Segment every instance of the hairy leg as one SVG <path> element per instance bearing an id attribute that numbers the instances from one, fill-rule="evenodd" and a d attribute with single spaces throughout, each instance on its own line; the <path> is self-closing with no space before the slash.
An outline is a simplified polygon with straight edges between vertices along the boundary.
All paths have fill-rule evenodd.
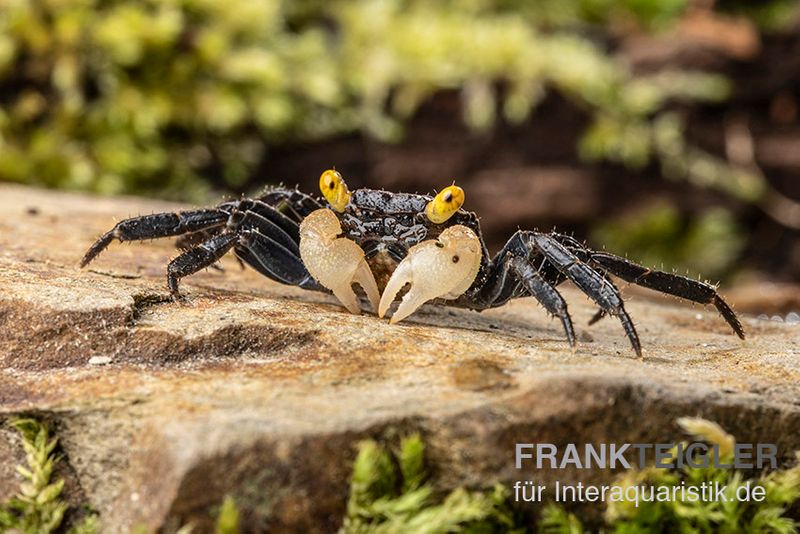
<path id="1" fill-rule="evenodd" d="M 634 284 L 701 304 L 713 304 L 725 320 L 739 337 L 744 339 L 745 335 L 743 327 L 733 311 L 718 293 L 716 286 L 680 275 L 647 268 L 624 258 L 605 252 L 592 251 L 573 238 L 555 233 L 552 237 L 559 241 L 581 259 L 602 270 L 619 277 L 626 281 Z M 603 315 L 599 312 L 592 321 L 599 320 Z"/>
<path id="2" fill-rule="evenodd" d="M 587 295 L 599 305 L 604 312 L 618 317 L 636 354 L 641 356 L 641 345 L 634 324 L 624 308 L 623 300 L 618 290 L 605 276 L 580 259 L 572 252 L 554 238 L 546 234 L 531 232 L 518 232 L 515 236 L 532 252 L 540 252 L 546 259 L 549 264 L 571 281 Z"/>
<path id="3" fill-rule="evenodd" d="M 218 209 L 202 209 L 172 213 L 162 213 L 132 218 L 121 221 L 97 240 L 88 250 L 81 261 L 81 267 L 85 267 L 89 263 L 109 245 L 113 240 L 126 241 L 142 240 L 173 236 L 215 228 L 222 228 L 228 219 L 228 213 Z"/>
<path id="4" fill-rule="evenodd" d="M 167 283 L 173 298 L 179 297 L 179 279 L 192 274 L 215 263 L 235 245 L 238 239 L 237 235 L 233 233 L 225 233 L 214 237 L 196 247 L 188 250 L 172 260 L 169 264 L 167 270 Z"/>
<path id="5" fill-rule="evenodd" d="M 559 317 L 570 345 L 574 348 L 576 344 L 576 340 L 572 321 L 567 309 L 567 305 L 561 294 L 552 286 L 546 282 L 532 265 L 526 259 L 511 255 L 505 260 L 508 267 L 521 282 L 528 291 L 551 315 Z"/>
<path id="6" fill-rule="evenodd" d="M 307 271 L 300 257 L 270 237 L 255 230 L 244 230 L 235 248 L 237 256 L 260 273 L 277 282 L 302 287 L 306 289 L 319 289 L 319 287 Z"/>

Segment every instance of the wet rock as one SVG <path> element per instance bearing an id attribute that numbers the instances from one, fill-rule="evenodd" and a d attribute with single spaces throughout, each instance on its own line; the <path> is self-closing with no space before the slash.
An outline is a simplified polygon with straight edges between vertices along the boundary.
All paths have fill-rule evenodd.
<path id="1" fill-rule="evenodd" d="M 776 442 L 784 458 L 800 446 L 800 327 L 744 317 L 749 339 L 740 342 L 713 310 L 651 301 L 636 293 L 627 306 L 641 333 L 645 358 L 636 358 L 616 320 L 606 318 L 590 330 L 585 325 L 595 310 L 579 292 L 565 289 L 581 342 L 574 353 L 564 340 L 560 325 L 532 301 L 524 300 L 484 313 L 427 306 L 398 326 L 370 315 L 350 316 L 329 297 L 275 284 L 225 258 L 223 272 L 208 270 L 184 280 L 185 303 L 169 300 L 164 269 L 174 251 L 169 240 L 113 246 L 86 269 L 77 270 L 78 259 L 97 236 L 123 217 L 178 208 L 169 204 L 130 199 L 105 199 L 0 185 L 0 418 L 32 413 L 53 423 L 74 481 L 67 488 L 100 512 L 108 532 L 126 531 L 139 523 L 154 528 L 193 522 L 201 532 L 210 527 L 212 511 L 228 493 L 237 499 L 249 530 L 329 531 L 337 527 L 344 512 L 350 466 L 357 442 L 367 436 L 390 439 L 415 429 L 424 433 L 441 487 L 483 486 L 531 475 L 542 481 L 599 480 L 610 473 L 567 471 L 520 474 L 513 466 L 514 442 L 656 442 L 681 438 L 674 418 L 697 414 L 717 421 L 744 441 Z M 13 433 L 0 429 L 0 499 L 19 482 L 10 464 L 21 459 Z M 37 216 L 25 215 L 34 206 Z"/>

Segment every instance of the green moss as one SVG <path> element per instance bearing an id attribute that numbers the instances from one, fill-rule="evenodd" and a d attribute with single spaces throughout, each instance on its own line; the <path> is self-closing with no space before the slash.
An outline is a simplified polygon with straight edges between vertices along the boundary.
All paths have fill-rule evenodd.
<path id="1" fill-rule="evenodd" d="M 429 533 L 464 532 L 476 533 L 537 531 L 548 534 L 575 534 L 586 531 L 579 518 L 554 504 L 544 506 L 536 525 L 526 520 L 511 503 L 510 491 L 501 485 L 479 491 L 469 491 L 463 488 L 444 494 L 434 491 L 425 461 L 424 446 L 419 434 L 403 438 L 394 453 L 370 440 L 361 443 L 354 463 L 343 533 L 379 533 L 410 532 Z M 740 471 L 710 467 L 686 467 L 679 469 L 657 469 L 629 470 L 615 480 L 615 485 L 694 486 L 713 481 L 725 486 L 730 497 L 743 485 L 764 487 L 764 502 L 729 500 L 646 502 L 621 501 L 606 503 L 604 530 L 622 534 L 646 532 L 765 532 L 786 534 L 798 532 L 797 508 L 800 503 L 800 457 L 796 466 L 747 479 Z M 11 424 L 21 434 L 27 465 L 17 468 L 24 479 L 16 496 L 0 506 L 0 532 L 47 533 L 61 529 L 67 505 L 62 498 L 63 480 L 52 481 L 53 470 L 59 459 L 55 452 L 58 441 L 50 436 L 47 426 L 32 419 L 16 419 Z M 719 446 L 722 461 L 729 462 L 735 439 L 711 421 L 688 418 L 677 422 L 697 439 Z M 215 531 L 219 534 L 233 534 L 240 531 L 240 512 L 233 498 L 228 495 L 218 509 Z M 75 534 L 92 534 L 100 531 L 99 516 L 90 512 L 68 531 Z M 178 532 L 191 532 L 191 525 L 185 525 Z M 146 526 L 136 530 L 146 532 Z"/>
<path id="2" fill-rule="evenodd" d="M 360 443 L 359 452 L 354 464 L 346 517 L 341 531 L 348 534 L 365 533 L 390 533 L 411 532 L 422 533 L 471 532 L 514 532 L 515 518 L 507 504 L 508 496 L 507 490 L 500 486 L 485 492 L 471 492 L 464 489 L 458 489 L 446 495 L 436 495 L 428 480 L 428 474 L 425 467 L 423 443 L 417 434 L 403 439 L 397 452 L 393 454 L 372 441 Z"/>
<path id="3" fill-rule="evenodd" d="M 735 533 L 742 532 L 788 534 L 798 532 L 797 507 L 800 502 L 800 453 L 797 454 L 798 463 L 793 467 L 748 479 L 738 470 L 709 467 L 686 467 L 679 469 L 657 469 L 629 470 L 616 479 L 615 484 L 624 488 L 635 486 L 677 487 L 681 485 L 698 488 L 705 483 L 714 482 L 726 487 L 726 500 L 681 500 L 657 502 L 641 501 L 620 501 L 607 503 L 605 513 L 606 531 L 621 534 L 636 534 L 648 532 L 713 533 Z M 685 418 L 677 422 L 697 439 L 719 446 L 721 462 L 730 463 L 735 439 L 713 422 L 701 419 Z M 545 510 L 542 516 L 540 532 L 567 533 L 584 532 L 584 528 L 577 518 L 552 503 Z M 745 501 L 735 498 L 737 489 L 746 485 L 763 487 L 766 495 L 763 502 Z"/>
<path id="4" fill-rule="evenodd" d="M 741 17 L 745 17 L 757 24 L 762 29 L 768 31 L 781 31 L 790 30 L 792 23 L 797 21 L 800 16 L 800 4 L 794 0 L 775 0 L 756 2 L 745 0 L 720 0 L 716 3 L 718 9 L 728 12 Z"/>
<path id="5" fill-rule="evenodd" d="M 69 534 L 97 534 L 101 532 L 99 517 L 96 513 L 92 513 L 90 512 L 78 523 L 69 530 Z"/>
<path id="6" fill-rule="evenodd" d="M 238 534 L 240 531 L 240 518 L 239 511 L 234 500 L 231 496 L 226 496 L 221 506 L 217 517 L 215 529 L 216 534 Z"/>
<path id="7" fill-rule="evenodd" d="M 606 513 L 606 519 L 613 531 L 621 534 L 646 531 L 667 532 L 731 533 L 740 532 L 758 532 L 795 533 L 800 524 L 787 514 L 789 508 L 800 499 L 800 464 L 793 468 L 748 480 L 740 471 L 713 467 L 699 468 L 687 467 L 675 470 L 649 469 L 628 472 L 617 482 L 622 485 L 635 485 L 674 486 L 682 484 L 697 487 L 706 482 L 716 482 L 727 487 L 726 492 L 727 500 L 644 502 L 637 507 L 630 502 L 609 503 Z M 700 419 L 680 419 L 679 424 L 696 438 L 720 446 L 721 461 L 728 463 L 732 458 L 734 439 L 716 424 Z M 735 498 L 736 490 L 746 484 L 763 486 L 767 495 L 764 502 L 744 501 Z"/>
<path id="8" fill-rule="evenodd" d="M 44 534 L 56 531 L 61 527 L 68 506 L 61 497 L 64 485 L 64 479 L 52 480 L 53 470 L 61 458 L 53 452 L 57 446 L 57 438 L 50 438 L 48 426 L 28 417 L 12 420 L 11 425 L 19 432 L 26 455 L 26 466 L 17 466 L 17 470 L 24 480 L 15 496 L 5 503 L 0 503 L 0 531 L 10 530 L 27 534 Z M 69 533 L 80 534 L 87 534 L 99 532 L 97 516 L 89 513 L 81 522 L 70 529 Z"/>
<path id="9" fill-rule="evenodd" d="M 545 506 L 541 513 L 538 525 L 538 532 L 541 534 L 582 534 L 584 531 L 583 523 L 573 514 L 568 512 L 561 507 L 552 503 Z"/>
<path id="10" fill-rule="evenodd" d="M 424 463 L 424 447 L 418 435 L 403 439 L 397 452 L 393 454 L 373 441 L 362 442 L 353 470 L 347 514 L 342 529 L 344 533 L 425 532 L 538 532 L 544 534 L 579 534 L 588 531 L 578 516 L 553 503 L 544 505 L 535 524 L 525 519 L 511 503 L 510 491 L 500 485 L 488 490 L 471 492 L 461 488 L 444 495 L 434 493 Z M 606 503 L 604 532 L 627 534 L 654 532 L 708 533 L 717 532 L 750 532 L 788 534 L 798 532 L 797 507 L 800 503 L 800 452 L 797 466 L 748 479 L 740 471 L 711 467 L 686 467 L 679 469 L 656 469 L 628 470 L 613 482 L 624 488 L 639 485 L 700 487 L 702 483 L 715 482 L 727 486 L 727 500 L 647 502 L 621 501 Z M 677 422 L 698 440 L 718 445 L 722 462 L 731 462 L 735 439 L 715 423 L 701 419 L 683 418 Z M 743 501 L 731 498 L 739 487 L 762 485 L 766 496 L 763 502 Z"/>
<path id="11" fill-rule="evenodd" d="M 475 129 L 489 128 L 500 115 L 512 123 L 527 119 L 546 90 L 556 90 L 584 107 L 593 120 L 580 146 L 584 157 L 608 159 L 633 166 L 668 157 L 659 147 L 655 127 L 668 103 L 675 100 L 720 100 L 729 93 L 725 79 L 703 72 L 667 72 L 637 79 L 597 43 L 574 30 L 584 24 L 613 24 L 616 19 L 634 20 L 646 27 L 662 27 L 677 20 L 688 4 L 685 0 L 624 0 L 580 0 L 533 2 L 479 0 L 474 2 L 411 2 L 404 0 L 315 1 L 255 0 L 210 1 L 206 0 L 139 0 L 42 2 L 12 2 L 0 11 L 0 90 L 5 96 L 0 113 L 0 179 L 107 193 L 140 192 L 198 200 L 208 194 L 210 177 L 216 185 L 237 188 L 251 179 L 265 157 L 267 144 L 319 139 L 357 130 L 388 141 L 401 138 L 405 121 L 433 92 L 460 88 L 465 122 Z M 725 175 L 736 172 L 724 163 L 718 169 Z M 692 176 L 692 166 L 679 168 L 683 176 Z M 711 186 L 730 184 L 731 180 L 716 180 Z"/>

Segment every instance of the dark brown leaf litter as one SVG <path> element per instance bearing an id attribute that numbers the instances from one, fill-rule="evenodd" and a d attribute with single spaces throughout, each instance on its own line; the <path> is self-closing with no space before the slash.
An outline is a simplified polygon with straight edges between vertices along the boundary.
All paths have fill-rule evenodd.
<path id="1" fill-rule="evenodd" d="M 230 492 L 243 506 L 248 529 L 330 531 L 343 515 L 350 465 L 358 439 L 422 430 L 445 487 L 483 485 L 535 476 L 542 481 L 595 479 L 609 474 L 589 472 L 516 472 L 512 461 L 514 442 L 644 442 L 681 439 L 674 418 L 698 414 L 715 420 L 743 440 L 776 442 L 785 456 L 800 446 L 800 326 L 743 317 L 749 337 L 744 343 L 731 334 L 714 310 L 649 300 L 636 293 L 627 307 L 640 331 L 645 353 L 641 361 L 634 356 L 618 323 L 606 319 L 588 329 L 585 325 L 595 310 L 578 291 L 566 292 L 582 340 L 574 354 L 563 338 L 560 325 L 527 299 L 484 314 L 428 306 L 404 323 L 392 326 L 370 314 L 351 316 L 327 296 L 277 285 L 226 258 L 224 272 L 206 271 L 184 280 L 187 303 L 167 300 L 165 265 L 174 251 L 168 241 L 112 246 L 89 271 L 76 269 L 85 248 L 118 218 L 176 208 L 168 204 L 128 199 L 103 199 L 0 185 L 0 369 L 0 410 L 5 418 L 22 413 L 38 414 L 54 423 L 79 490 L 101 514 L 108 531 L 125 531 L 139 522 L 154 527 L 192 521 L 202 530 L 209 528 L 209 510 Z M 0 432 L 0 462 L 16 460 L 9 432 Z M 0 499 L 16 484 L 14 471 L 0 468 Z M 29 206 L 37 206 L 38 216 L 24 215 Z"/>

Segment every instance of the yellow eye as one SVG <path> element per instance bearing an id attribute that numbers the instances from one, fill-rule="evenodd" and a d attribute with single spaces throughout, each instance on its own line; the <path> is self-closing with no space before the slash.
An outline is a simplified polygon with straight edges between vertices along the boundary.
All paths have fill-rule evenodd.
<path id="1" fill-rule="evenodd" d="M 458 186 L 452 185 L 439 192 L 434 199 L 427 204 L 426 209 L 426 215 L 430 221 L 437 224 L 441 224 L 445 222 L 454 214 L 458 211 L 463 204 L 465 199 L 464 191 Z"/>
<path id="2" fill-rule="evenodd" d="M 350 200 L 350 193 L 340 173 L 335 170 L 325 170 L 320 177 L 319 185 L 322 193 L 333 209 L 340 213 L 344 211 Z"/>

